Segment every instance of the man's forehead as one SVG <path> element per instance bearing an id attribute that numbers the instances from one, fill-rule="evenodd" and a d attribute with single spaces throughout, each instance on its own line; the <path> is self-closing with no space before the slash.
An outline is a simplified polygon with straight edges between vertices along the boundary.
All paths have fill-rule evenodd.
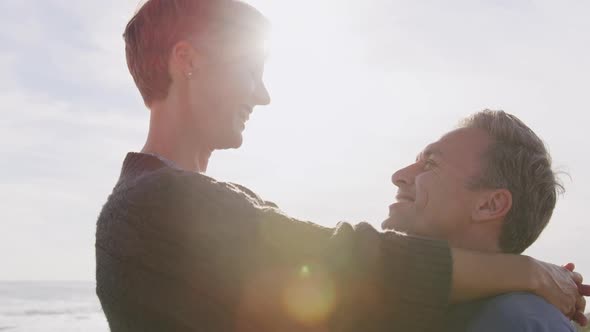
<path id="1" fill-rule="evenodd" d="M 460 128 L 449 132 L 442 136 L 439 141 L 439 144 L 463 144 L 470 143 L 481 146 L 482 145 L 487 145 L 491 140 L 490 136 L 483 129 L 475 128 Z"/>
<path id="2" fill-rule="evenodd" d="M 478 159 L 485 153 L 492 142 L 491 137 L 484 130 L 477 128 L 462 128 L 450 132 L 446 134 L 439 140 L 438 145 L 439 149 L 449 156 L 455 156 L 452 158 L 474 158 Z"/>
<path id="3" fill-rule="evenodd" d="M 425 157 L 434 155 L 435 156 L 442 156 L 446 154 L 450 155 L 456 153 L 462 154 L 463 153 L 467 153 L 467 150 L 475 152 L 482 149 L 481 153 L 490 144 L 491 139 L 485 131 L 477 128 L 459 128 L 443 135 L 439 140 L 429 144 L 424 149 L 420 154 Z"/>

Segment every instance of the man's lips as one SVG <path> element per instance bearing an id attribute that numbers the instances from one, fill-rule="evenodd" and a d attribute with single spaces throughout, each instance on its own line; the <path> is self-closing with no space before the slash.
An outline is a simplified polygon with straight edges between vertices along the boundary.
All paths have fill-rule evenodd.
<path id="1" fill-rule="evenodd" d="M 415 201 L 414 197 L 410 195 L 403 194 L 399 194 L 394 198 L 396 198 L 396 202 L 392 203 L 389 207 L 389 212 L 390 216 L 394 214 L 393 209 L 394 211 L 395 206 L 400 203 L 411 203 Z"/>
<path id="2" fill-rule="evenodd" d="M 395 198 L 396 198 L 397 202 L 414 202 L 414 200 L 415 200 L 413 196 L 406 194 L 397 194 Z"/>

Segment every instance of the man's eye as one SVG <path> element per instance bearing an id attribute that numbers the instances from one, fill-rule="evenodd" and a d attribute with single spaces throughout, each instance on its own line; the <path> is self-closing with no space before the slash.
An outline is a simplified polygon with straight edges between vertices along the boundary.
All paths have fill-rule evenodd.
<path id="1" fill-rule="evenodd" d="M 428 159 L 424 161 L 424 168 L 425 170 L 429 170 L 436 166 L 436 164 L 433 160 L 429 159 Z"/>

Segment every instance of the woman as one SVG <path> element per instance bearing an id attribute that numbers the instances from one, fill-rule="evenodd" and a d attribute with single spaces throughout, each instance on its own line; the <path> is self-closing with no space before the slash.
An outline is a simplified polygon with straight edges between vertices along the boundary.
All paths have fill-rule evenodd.
<path id="1" fill-rule="evenodd" d="M 378 232 L 365 223 L 354 227 L 344 223 L 333 229 L 291 219 L 243 186 L 218 182 L 204 175 L 212 150 L 240 147 L 244 126 L 255 106 L 268 104 L 270 99 L 262 79 L 264 64 L 264 36 L 268 23 L 259 12 L 244 3 L 228 0 L 148 0 L 129 22 L 124 34 L 129 69 L 150 113 L 150 130 L 142 153 L 129 153 L 123 165 L 121 176 L 98 219 L 96 244 L 97 266 L 97 291 L 112 331 L 329 331 L 381 330 L 426 331 L 442 316 L 448 303 L 469 300 L 511 291 L 532 291 L 545 298 L 570 317 L 580 320 L 585 303 L 578 290 L 581 276 L 566 269 L 523 256 L 479 253 L 449 248 L 445 242 Z"/>

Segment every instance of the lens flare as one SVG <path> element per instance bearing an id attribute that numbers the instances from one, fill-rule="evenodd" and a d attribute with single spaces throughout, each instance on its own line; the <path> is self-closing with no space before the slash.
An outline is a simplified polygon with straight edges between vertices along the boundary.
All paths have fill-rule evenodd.
<path id="1" fill-rule="evenodd" d="M 290 317 L 303 325 L 312 326 L 322 325 L 334 310 L 336 299 L 335 288 L 333 280 L 319 268 L 308 265 L 303 265 L 299 270 L 296 276 L 291 279 L 287 284 L 283 294 L 283 304 Z"/>
<path id="2" fill-rule="evenodd" d="M 308 265 L 305 265 L 301 267 L 299 274 L 301 278 L 308 278 L 310 275 L 310 269 Z"/>

